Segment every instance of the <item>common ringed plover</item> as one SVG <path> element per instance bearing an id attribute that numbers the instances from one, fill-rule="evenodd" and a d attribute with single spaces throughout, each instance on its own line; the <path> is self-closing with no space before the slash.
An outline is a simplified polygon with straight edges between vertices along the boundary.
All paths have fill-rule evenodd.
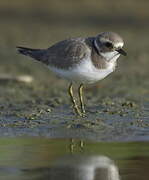
<path id="1" fill-rule="evenodd" d="M 85 115 L 85 111 L 83 99 L 82 95 L 83 89 L 83 84 L 89 84 L 94 83 L 104 78 L 115 70 L 116 64 L 117 59 L 121 54 L 126 56 L 126 52 L 122 48 L 124 44 L 123 39 L 117 34 L 113 32 L 104 32 L 94 37 L 80 38 L 72 38 L 61 41 L 46 49 L 34 49 L 22 47 L 17 47 L 19 52 L 24 55 L 29 56 L 36 60 L 41 62 L 47 65 L 50 70 L 54 72 L 59 76 L 69 80 L 70 84 L 68 91 L 75 111 L 78 115 L 83 116 Z M 81 108 L 79 108 L 74 97 L 73 92 L 73 82 L 81 83 L 78 89 L 78 91 Z"/>

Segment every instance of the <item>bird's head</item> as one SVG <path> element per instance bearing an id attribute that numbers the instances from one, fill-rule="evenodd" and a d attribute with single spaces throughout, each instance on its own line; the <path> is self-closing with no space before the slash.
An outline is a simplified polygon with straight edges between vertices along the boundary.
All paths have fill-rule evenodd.
<path id="1" fill-rule="evenodd" d="M 118 56 L 122 55 L 126 56 L 127 54 L 122 48 L 124 44 L 124 42 L 122 38 L 117 34 L 113 32 L 104 32 L 100 34 L 95 37 L 94 41 L 94 45 L 96 49 L 96 50 L 98 53 L 99 54 L 109 61 L 110 60 L 115 56 L 120 57 Z"/>

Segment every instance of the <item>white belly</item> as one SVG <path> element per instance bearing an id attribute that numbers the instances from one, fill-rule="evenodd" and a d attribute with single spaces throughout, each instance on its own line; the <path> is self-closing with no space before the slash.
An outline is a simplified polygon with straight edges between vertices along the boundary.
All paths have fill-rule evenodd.
<path id="1" fill-rule="evenodd" d="M 62 77 L 71 81 L 75 81 L 81 83 L 86 83 L 88 84 L 96 82 L 104 78 L 112 72 L 113 72 L 115 65 L 115 63 L 109 63 L 109 65 L 107 69 L 98 69 L 94 66 L 89 58 L 84 60 L 79 65 L 74 68 L 71 68 L 68 70 L 59 69 L 54 67 L 49 66 L 50 71 L 51 70 L 61 77 Z"/>

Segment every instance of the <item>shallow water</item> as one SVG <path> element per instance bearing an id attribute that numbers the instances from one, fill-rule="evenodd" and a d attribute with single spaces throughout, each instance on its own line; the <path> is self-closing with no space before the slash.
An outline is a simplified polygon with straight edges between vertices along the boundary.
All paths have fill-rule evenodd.
<path id="1" fill-rule="evenodd" d="M 22 180 L 26 180 L 30 179 L 33 180 L 48 179 L 52 180 L 57 179 L 67 180 L 65 179 L 86 180 L 91 180 L 95 179 L 106 180 L 116 180 L 120 179 L 125 180 L 147 180 L 149 175 L 148 167 L 149 167 L 149 142 L 110 143 L 99 143 L 86 141 L 66 139 L 66 140 L 61 139 L 53 140 L 42 138 L 0 138 L 0 179 L 3 180 Z"/>

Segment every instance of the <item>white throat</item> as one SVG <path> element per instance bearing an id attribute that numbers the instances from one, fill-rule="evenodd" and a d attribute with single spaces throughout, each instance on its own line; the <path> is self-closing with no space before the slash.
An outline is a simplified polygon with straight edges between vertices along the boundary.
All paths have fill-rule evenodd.
<path id="1" fill-rule="evenodd" d="M 103 52 L 105 53 L 101 52 L 100 51 L 101 56 L 103 56 L 106 60 L 110 62 L 114 62 L 118 59 L 120 55 L 117 51 L 112 51 L 114 52 Z"/>

